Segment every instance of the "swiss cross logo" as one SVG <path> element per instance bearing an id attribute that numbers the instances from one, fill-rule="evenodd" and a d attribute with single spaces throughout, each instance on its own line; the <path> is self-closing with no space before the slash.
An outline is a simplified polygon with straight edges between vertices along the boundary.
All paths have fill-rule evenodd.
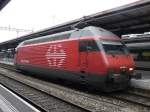
<path id="1" fill-rule="evenodd" d="M 49 67 L 62 67 L 65 62 L 66 56 L 66 52 L 62 45 L 61 44 L 57 44 L 55 45 L 50 45 L 46 53 L 46 55 L 45 55 L 49 65 Z"/>

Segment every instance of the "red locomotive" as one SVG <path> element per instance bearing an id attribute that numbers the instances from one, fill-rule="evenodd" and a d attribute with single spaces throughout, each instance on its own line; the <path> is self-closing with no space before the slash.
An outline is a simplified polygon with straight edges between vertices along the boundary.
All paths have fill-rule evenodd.
<path id="1" fill-rule="evenodd" d="M 104 29 L 97 27 L 89 26 L 82 29 L 73 30 L 55 34 L 45 36 L 33 39 L 27 40 L 23 42 L 17 47 L 16 52 L 15 64 L 18 69 L 35 73 L 40 74 L 53 78 L 73 81 L 78 82 L 84 82 L 95 87 L 99 88 L 104 91 L 111 91 L 125 89 L 128 85 L 134 69 L 134 64 L 133 59 L 129 53 L 126 47 L 117 36 L 110 32 Z"/>

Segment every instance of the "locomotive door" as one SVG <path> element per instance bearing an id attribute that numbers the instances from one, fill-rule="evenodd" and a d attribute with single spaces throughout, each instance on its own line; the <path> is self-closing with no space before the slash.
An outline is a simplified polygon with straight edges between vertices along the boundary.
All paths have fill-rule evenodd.
<path id="1" fill-rule="evenodd" d="M 89 64 L 88 66 L 88 59 L 89 54 L 88 50 L 90 49 L 87 49 L 91 46 L 88 46 L 89 42 L 89 40 L 84 40 L 80 39 L 79 42 L 79 60 L 80 66 L 80 70 L 83 74 L 84 73 L 88 71 Z M 91 37 L 95 35 L 89 30 L 82 30 L 81 33 L 80 37 L 90 37 L 91 35 Z"/>
<path id="2" fill-rule="evenodd" d="M 87 48 L 88 42 L 85 40 L 80 40 L 79 43 L 79 57 L 80 71 L 82 73 L 86 73 L 87 72 L 88 64 L 88 55 Z"/>

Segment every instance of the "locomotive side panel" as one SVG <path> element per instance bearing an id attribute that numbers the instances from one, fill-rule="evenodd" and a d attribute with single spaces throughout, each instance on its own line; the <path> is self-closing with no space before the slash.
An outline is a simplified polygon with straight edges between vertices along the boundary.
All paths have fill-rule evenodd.
<path id="1" fill-rule="evenodd" d="M 35 73 L 40 74 L 43 76 L 48 77 L 65 79 L 74 80 L 76 81 L 77 80 L 81 78 L 77 72 L 79 71 L 79 63 L 78 54 L 79 56 L 78 47 L 78 40 L 73 40 L 71 41 L 62 41 L 46 43 L 47 44 L 30 45 L 21 47 L 18 49 L 17 58 L 17 66 L 19 69 Z"/>
<path id="2" fill-rule="evenodd" d="M 45 52 L 47 51 L 48 47 L 49 46 L 34 45 L 36 46 L 27 46 L 21 47 L 18 49 L 17 58 L 17 62 L 18 64 L 27 65 L 37 66 L 41 66 L 45 67 L 49 65 L 48 64 L 45 57 Z"/>
<path id="3" fill-rule="evenodd" d="M 38 45 L 32 45 L 24 46 L 19 48 L 19 51 L 17 55 L 17 63 L 20 64 L 30 65 L 40 67 L 56 69 L 60 69 L 74 71 L 78 71 L 78 42 L 76 41 L 65 41 L 61 42 L 55 42 Z"/>

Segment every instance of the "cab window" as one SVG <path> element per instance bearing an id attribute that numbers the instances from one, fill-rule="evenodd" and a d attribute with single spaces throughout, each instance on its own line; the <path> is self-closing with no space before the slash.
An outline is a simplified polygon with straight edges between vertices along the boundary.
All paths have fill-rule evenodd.
<path id="1" fill-rule="evenodd" d="M 80 52 L 91 51 L 99 51 L 99 49 L 95 41 L 93 40 L 81 40 L 79 43 L 79 50 Z"/>
<path id="2" fill-rule="evenodd" d="M 101 42 L 104 49 L 107 54 L 129 54 L 129 52 L 127 48 L 122 42 L 118 41 L 107 41 L 109 40 L 105 41 L 100 40 L 100 42 Z"/>

